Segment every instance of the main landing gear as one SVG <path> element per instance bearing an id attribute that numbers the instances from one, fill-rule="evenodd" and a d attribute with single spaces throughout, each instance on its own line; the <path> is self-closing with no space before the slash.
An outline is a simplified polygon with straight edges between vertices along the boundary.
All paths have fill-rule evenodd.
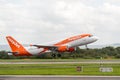
<path id="1" fill-rule="evenodd" d="M 54 52 L 51 56 L 54 58 L 57 57 L 61 57 L 62 55 L 60 53 L 56 54 Z"/>

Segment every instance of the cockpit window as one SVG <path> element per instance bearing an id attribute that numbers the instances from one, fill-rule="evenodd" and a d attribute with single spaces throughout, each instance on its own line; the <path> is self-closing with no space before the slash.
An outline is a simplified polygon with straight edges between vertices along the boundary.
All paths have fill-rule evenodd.
<path id="1" fill-rule="evenodd" d="M 94 35 L 89 35 L 89 37 L 92 37 Z"/>

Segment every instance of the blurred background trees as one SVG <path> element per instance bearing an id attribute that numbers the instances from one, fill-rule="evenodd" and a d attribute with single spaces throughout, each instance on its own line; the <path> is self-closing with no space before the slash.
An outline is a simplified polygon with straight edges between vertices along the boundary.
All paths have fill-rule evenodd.
<path id="1" fill-rule="evenodd" d="M 119 59 L 120 57 L 120 47 L 116 47 L 116 48 L 110 46 L 108 47 L 107 47 L 99 49 L 83 49 L 77 48 L 75 52 L 70 53 L 66 52 L 64 53 L 60 53 L 63 55 L 60 57 L 54 57 L 56 58 L 60 58 L 64 59 L 75 58 L 90 59 L 100 59 L 102 57 L 104 59 L 112 58 L 113 59 Z M 17 57 L 12 55 L 8 55 L 7 52 L 8 51 L 0 51 L 0 59 L 17 59 L 26 58 L 37 59 L 41 58 L 39 59 L 51 59 L 54 58 L 50 55 L 53 53 L 47 53 L 37 56 L 31 56 Z"/>

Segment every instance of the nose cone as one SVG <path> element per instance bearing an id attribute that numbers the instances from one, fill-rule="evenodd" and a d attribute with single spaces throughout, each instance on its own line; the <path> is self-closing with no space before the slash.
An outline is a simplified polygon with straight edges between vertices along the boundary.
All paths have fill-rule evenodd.
<path id="1" fill-rule="evenodd" d="M 92 38 L 94 42 L 98 40 L 99 38 L 95 36 L 92 37 Z"/>

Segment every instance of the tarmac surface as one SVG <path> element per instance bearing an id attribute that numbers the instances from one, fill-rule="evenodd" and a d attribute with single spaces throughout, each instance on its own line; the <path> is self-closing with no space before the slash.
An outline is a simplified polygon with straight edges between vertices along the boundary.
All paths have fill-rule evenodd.
<path id="1" fill-rule="evenodd" d="M 34 75 L 20 75 L 22 76 L 14 75 L 3 76 L 5 75 L 1 76 L 0 75 L 0 80 L 120 80 L 120 76 L 42 76 L 36 75 L 38 76 Z"/>
<path id="2" fill-rule="evenodd" d="M 83 64 L 81 63 L 88 64 L 92 64 L 96 63 L 97 64 L 102 63 L 109 64 L 113 64 L 120 63 L 120 60 L 88 60 L 90 61 L 87 60 L 85 61 L 72 61 L 74 62 L 70 61 L 67 61 L 63 62 L 65 61 L 59 62 L 60 61 L 56 62 L 50 62 L 52 61 L 48 62 L 50 61 L 44 62 L 31 62 L 33 61 L 29 62 L 21 62 L 23 61 L 16 62 L 12 61 L 14 62 L 0 62 L 0 64 Z"/>

